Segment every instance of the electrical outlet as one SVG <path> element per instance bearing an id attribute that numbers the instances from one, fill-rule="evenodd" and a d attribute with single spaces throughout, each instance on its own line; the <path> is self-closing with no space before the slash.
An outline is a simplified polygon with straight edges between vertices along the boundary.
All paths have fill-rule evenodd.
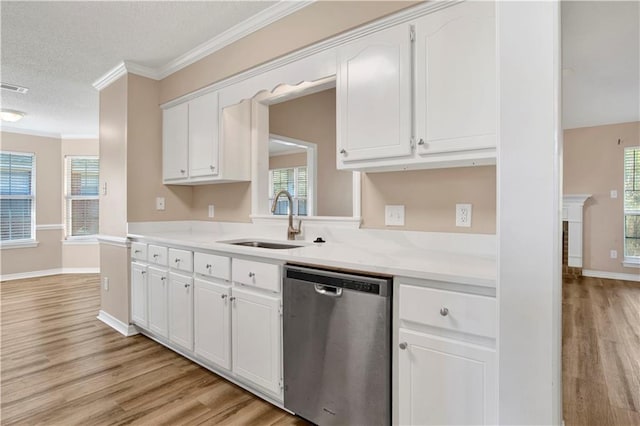
<path id="1" fill-rule="evenodd" d="M 613 259 L 617 259 L 618 255 L 617 257 L 617 250 L 610 250 L 610 258 Z"/>
<path id="2" fill-rule="evenodd" d="M 107 181 L 103 182 L 102 187 L 102 195 L 107 195 L 107 182 L 105 182 Z"/>
<path id="3" fill-rule="evenodd" d="M 618 194 L 617 190 L 611 190 L 610 193 L 610 197 L 611 199 L 615 199 L 618 198 Z"/>
<path id="4" fill-rule="evenodd" d="M 104 277 L 103 280 L 103 287 L 105 291 L 109 291 L 109 279 L 108 277 Z"/>
<path id="5" fill-rule="evenodd" d="M 214 218 L 214 205 L 209 205 L 208 208 L 208 217 L 210 218 Z"/>
<path id="6" fill-rule="evenodd" d="M 385 226 L 404 226 L 405 220 L 405 205 L 385 205 Z"/>
<path id="7" fill-rule="evenodd" d="M 471 227 L 472 213 L 472 204 L 456 204 L 456 227 Z"/>
<path id="8" fill-rule="evenodd" d="M 157 197 L 156 200 L 156 210 L 162 211 L 165 210 L 165 198 L 163 197 Z"/>

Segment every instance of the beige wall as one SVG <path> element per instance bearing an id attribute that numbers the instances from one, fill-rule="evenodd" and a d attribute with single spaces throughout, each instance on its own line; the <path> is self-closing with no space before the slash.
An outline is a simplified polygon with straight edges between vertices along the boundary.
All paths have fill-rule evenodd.
<path id="1" fill-rule="evenodd" d="M 307 153 L 296 153 L 294 154 L 290 154 L 270 156 L 269 159 L 269 169 L 291 168 L 292 167 L 307 166 Z"/>
<path id="2" fill-rule="evenodd" d="M 384 223 L 385 204 L 405 206 L 405 227 L 388 227 L 391 229 L 492 234 L 496 233 L 496 170 L 494 166 L 477 167 L 379 173 L 364 173 L 362 181 L 362 212 L 364 228 L 386 228 Z M 472 203 L 472 227 L 464 228 L 455 226 L 455 203 Z"/>
<path id="3" fill-rule="evenodd" d="M 36 203 L 36 225 L 62 225 L 62 212 L 61 208 L 62 190 L 62 175 L 61 148 L 60 139 L 12 133 L 1 132 L 1 150 L 30 153 L 35 153 Z M 37 248 L 19 248 L 11 249 L 5 248 L 0 251 L 1 261 L 1 274 L 5 275 L 61 268 L 61 241 L 63 237 L 63 229 L 50 229 L 48 230 L 36 230 L 36 240 L 40 241 Z"/>
<path id="4" fill-rule="evenodd" d="M 128 222 L 148 221 L 189 220 L 191 215 L 192 188 L 188 186 L 165 186 L 162 182 L 162 113 L 159 107 L 159 82 L 151 79 L 129 74 L 128 79 L 127 110 L 127 162 L 126 166 L 127 182 L 127 218 Z M 155 203 L 156 197 L 165 197 L 165 211 L 159 211 L 155 209 Z"/>
<path id="5" fill-rule="evenodd" d="M 595 127 L 573 129 L 564 131 L 564 194 L 592 194 L 585 204 L 584 210 L 583 259 L 583 268 L 591 270 L 635 274 L 639 273 L 638 268 L 626 268 L 622 266 L 624 245 L 623 230 L 623 163 L 624 147 L 640 146 L 640 122 L 633 122 Z M 610 250 L 618 250 L 618 259 L 610 259 Z M 617 190 L 618 198 L 614 199 L 610 198 L 610 190 Z"/>
<path id="6" fill-rule="evenodd" d="M 393 1 L 319 1 L 256 32 L 161 80 L 160 101 L 163 103 L 253 67 L 358 26 L 421 2 Z"/>
<path id="7" fill-rule="evenodd" d="M 113 316 L 122 322 L 128 325 L 130 318 L 130 296 L 129 291 L 130 263 L 129 248 L 102 243 L 101 242 L 100 247 L 101 279 L 103 283 L 105 278 L 109 278 L 109 288 L 107 291 L 101 284 L 101 310 Z"/>
<path id="8" fill-rule="evenodd" d="M 122 237 L 126 237 L 127 205 L 127 85 L 128 80 L 127 76 L 123 76 L 112 84 L 101 91 L 100 96 L 99 126 L 100 142 L 100 175 L 101 185 L 107 184 L 107 193 L 100 196 L 100 222 L 99 226 L 100 234 Z"/>
<path id="9" fill-rule="evenodd" d="M 317 144 L 317 215 L 324 216 L 352 216 L 352 173 L 336 170 L 336 89 L 331 89 L 270 106 L 269 111 L 269 132 Z"/>

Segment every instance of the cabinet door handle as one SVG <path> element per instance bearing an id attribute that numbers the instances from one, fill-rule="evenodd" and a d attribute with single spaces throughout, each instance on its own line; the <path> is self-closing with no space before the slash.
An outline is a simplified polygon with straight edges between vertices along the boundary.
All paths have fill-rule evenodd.
<path id="1" fill-rule="evenodd" d="M 236 300 L 236 297 L 233 296 L 228 299 L 232 302 Z"/>
<path id="2" fill-rule="evenodd" d="M 344 149 L 340 149 L 339 153 L 345 155 L 347 154 L 347 151 L 343 148 Z"/>
<path id="3" fill-rule="evenodd" d="M 440 315 L 443 316 L 443 317 L 448 315 L 449 313 L 449 312 L 448 308 L 444 307 L 443 306 L 440 310 Z"/>
<path id="4" fill-rule="evenodd" d="M 420 138 L 417 144 L 420 145 L 425 145 L 425 143 L 424 139 L 421 138 L 421 140 Z"/>
<path id="5" fill-rule="evenodd" d="M 158 254 L 154 254 L 153 257 L 155 259 L 156 259 L 160 256 Z"/>
<path id="6" fill-rule="evenodd" d="M 165 278 L 164 276 L 160 278 L 162 280 L 160 281 L 165 281 L 166 280 L 166 276 Z"/>
<path id="7" fill-rule="evenodd" d="M 185 173 L 185 169 L 181 169 L 180 171 L 182 175 L 183 174 Z"/>
<path id="8" fill-rule="evenodd" d="M 248 276 L 251 278 L 254 278 L 255 277 L 255 273 L 253 272 L 249 272 Z"/>
<path id="9" fill-rule="evenodd" d="M 210 166 L 210 170 L 213 171 L 215 170 L 215 166 L 211 165 Z"/>
<path id="10" fill-rule="evenodd" d="M 228 296 L 226 294 L 222 294 L 221 297 L 222 299 L 226 299 Z"/>
<path id="11" fill-rule="evenodd" d="M 143 275 L 147 273 L 147 271 L 141 271 L 141 275 L 142 273 Z"/>
<path id="12" fill-rule="evenodd" d="M 399 348 L 402 350 L 406 350 L 408 346 L 409 345 L 405 342 L 401 342 L 399 345 Z"/>

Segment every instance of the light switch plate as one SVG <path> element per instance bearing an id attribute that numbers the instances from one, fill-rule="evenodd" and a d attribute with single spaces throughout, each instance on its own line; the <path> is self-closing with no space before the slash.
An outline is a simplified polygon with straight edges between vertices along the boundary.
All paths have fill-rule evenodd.
<path id="1" fill-rule="evenodd" d="M 385 226 L 404 226 L 405 222 L 405 205 L 385 205 Z"/>
<path id="2" fill-rule="evenodd" d="M 617 250 L 610 250 L 610 258 L 613 259 L 617 259 Z"/>
<path id="3" fill-rule="evenodd" d="M 618 198 L 618 194 L 617 190 L 611 190 L 610 193 L 610 197 L 611 199 L 615 199 Z"/>
<path id="4" fill-rule="evenodd" d="M 471 227 L 472 213 L 472 204 L 456 204 L 456 227 Z"/>
<path id="5" fill-rule="evenodd" d="M 165 198 L 163 197 L 157 197 L 156 200 L 156 210 L 162 211 L 165 210 Z"/>

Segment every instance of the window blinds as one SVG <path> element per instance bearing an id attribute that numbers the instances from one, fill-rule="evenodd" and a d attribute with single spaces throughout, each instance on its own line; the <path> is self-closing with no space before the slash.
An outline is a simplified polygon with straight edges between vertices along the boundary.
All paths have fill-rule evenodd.
<path id="1" fill-rule="evenodd" d="M 625 148 L 624 155 L 624 220 L 625 242 L 625 257 L 640 257 L 640 147 Z"/>
<path id="2" fill-rule="evenodd" d="M 81 236 L 94 235 L 98 233 L 99 210 L 99 159 L 94 157 L 68 157 L 67 162 L 66 185 L 66 227 L 68 236 Z"/>
<path id="3" fill-rule="evenodd" d="M 34 225 L 34 155 L 27 153 L 17 153 L 1 152 L 0 157 L 0 229 L 1 241 L 33 239 Z"/>
<path id="4" fill-rule="evenodd" d="M 269 199 L 272 204 L 273 198 L 279 191 L 284 190 L 288 191 L 291 195 L 293 199 L 293 205 L 292 207 L 294 215 L 307 215 L 307 198 L 308 188 L 307 167 L 293 167 L 295 168 L 274 169 L 270 170 L 270 178 Z M 279 215 L 284 215 L 288 214 L 288 200 L 282 196 L 277 202 L 274 214 Z"/>

